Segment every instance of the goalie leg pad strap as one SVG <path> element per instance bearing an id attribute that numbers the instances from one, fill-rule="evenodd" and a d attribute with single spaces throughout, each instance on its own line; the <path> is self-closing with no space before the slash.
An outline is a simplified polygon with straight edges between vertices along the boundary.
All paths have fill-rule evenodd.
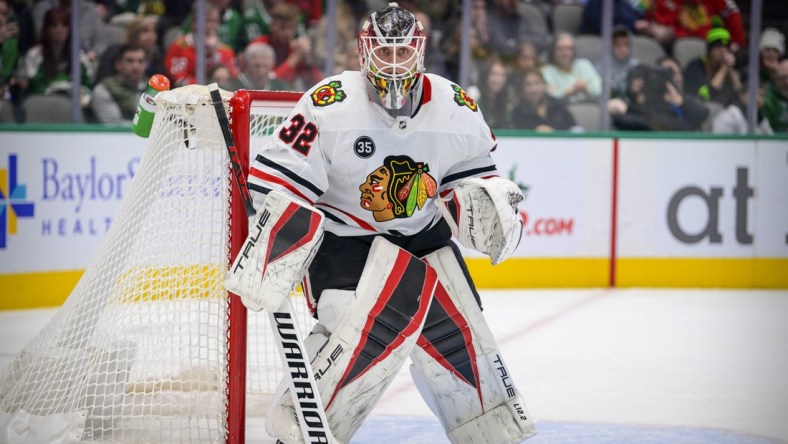
<path id="1" fill-rule="evenodd" d="M 273 190 L 268 195 L 248 236 L 230 269 L 224 284 L 227 290 L 238 295 L 247 308 L 257 311 L 263 309 L 274 313 L 283 303 L 304 275 L 323 237 L 323 214 L 312 207 L 294 200 L 280 192 Z"/>
<path id="2" fill-rule="evenodd" d="M 380 396 L 404 363 L 412 350 L 423 325 L 437 281 L 436 272 L 424 262 L 378 236 L 373 242 L 366 264 L 355 292 L 355 298 L 342 316 L 335 330 L 312 363 L 321 399 L 325 405 L 330 428 L 335 438 L 342 442 L 348 442 L 372 409 Z M 324 302 L 322 294 L 318 306 L 319 318 Z"/>
<path id="3" fill-rule="evenodd" d="M 424 327 L 411 356 L 414 366 L 413 373 L 422 396 L 439 418 L 453 443 L 517 443 L 535 434 L 534 422 L 527 410 L 496 345 L 494 338 L 454 255 L 449 248 L 444 248 L 424 258 L 438 273 L 439 281 Z M 494 424 L 501 432 L 480 429 L 470 439 L 467 431 L 473 428 L 464 425 L 475 422 L 479 427 Z M 499 412 L 486 419 L 479 419 L 500 408 Z M 510 436 L 505 440 L 496 440 L 501 436 Z M 492 436 L 497 439 L 486 440 L 485 436 Z M 503 412 L 521 412 L 516 415 Z"/>

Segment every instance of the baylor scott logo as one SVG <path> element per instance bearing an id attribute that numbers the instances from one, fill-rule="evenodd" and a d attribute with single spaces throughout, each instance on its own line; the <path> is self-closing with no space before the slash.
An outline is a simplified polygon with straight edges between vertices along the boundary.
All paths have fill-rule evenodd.
<path id="1" fill-rule="evenodd" d="M 8 169 L 0 169 L 0 249 L 5 249 L 7 245 L 7 239 L 8 235 L 16 234 L 18 218 L 32 218 L 34 215 L 34 206 L 33 202 L 27 200 L 27 188 L 25 184 L 18 183 L 17 170 L 17 156 L 11 153 L 8 158 Z"/>

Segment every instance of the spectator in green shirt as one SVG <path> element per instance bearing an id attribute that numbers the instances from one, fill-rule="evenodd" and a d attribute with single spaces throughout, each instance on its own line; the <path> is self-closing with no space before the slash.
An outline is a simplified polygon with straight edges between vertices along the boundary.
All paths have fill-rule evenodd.
<path id="1" fill-rule="evenodd" d="M 784 58 L 780 61 L 773 78 L 773 83 L 768 86 L 761 110 L 764 116 L 769 122 L 774 132 L 788 132 L 788 58 Z"/>
<path id="2" fill-rule="evenodd" d="M 247 40 L 250 42 L 264 35 L 270 34 L 270 24 L 272 20 L 271 12 L 276 5 L 282 2 L 282 0 L 256 0 L 250 8 L 245 11 L 244 16 L 245 31 Z"/>
<path id="3" fill-rule="evenodd" d="M 41 39 L 39 44 L 31 48 L 20 62 L 19 71 L 19 82 L 23 89 L 25 94 L 43 94 L 58 93 L 69 94 L 71 87 L 71 50 L 70 11 L 61 7 L 51 8 L 45 15 Z M 81 84 L 88 89 L 92 84 L 92 79 L 89 59 L 85 53 L 81 53 Z M 83 99 L 83 106 L 87 106 L 89 97 L 89 90 Z"/>
<path id="4" fill-rule="evenodd" d="M 19 57 L 19 50 L 18 39 L 20 28 L 15 18 L 12 3 L 8 0 L 0 0 L 0 91 L 5 87 L 16 70 Z"/>
<path id="5" fill-rule="evenodd" d="M 230 47 L 237 53 L 241 52 L 248 42 L 244 29 L 244 18 L 242 14 L 231 6 L 232 0 L 207 0 L 220 11 L 220 24 L 218 30 L 218 37 L 220 42 Z M 182 33 L 185 35 L 191 32 L 192 17 L 191 13 L 184 22 Z"/>

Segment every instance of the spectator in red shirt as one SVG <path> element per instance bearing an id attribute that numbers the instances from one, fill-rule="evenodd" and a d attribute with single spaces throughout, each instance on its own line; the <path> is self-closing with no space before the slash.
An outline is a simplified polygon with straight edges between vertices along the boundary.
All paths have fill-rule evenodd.
<path id="1" fill-rule="evenodd" d="M 739 9 L 734 0 L 684 0 L 681 8 L 678 13 L 675 33 L 676 38 L 689 37 L 705 38 L 710 30 L 714 27 L 724 27 L 731 35 L 731 50 L 735 52 L 745 44 L 746 40 L 744 28 Z M 719 17 L 723 23 L 714 25 L 714 17 Z"/>
<path id="2" fill-rule="evenodd" d="M 297 36 L 298 19 L 300 11 L 295 5 L 288 3 L 280 3 L 273 8 L 271 12 L 270 34 L 261 36 L 254 40 L 253 43 L 266 43 L 274 49 L 276 56 L 276 64 L 272 73 L 272 77 L 286 83 L 294 90 L 302 90 L 321 80 L 323 76 L 322 72 L 315 65 L 312 55 L 311 42 L 307 36 Z"/>
<path id="3" fill-rule="evenodd" d="M 193 32 L 177 38 L 168 49 L 164 62 L 167 73 L 174 86 L 180 86 L 197 83 L 196 68 L 197 55 Z M 209 2 L 206 6 L 205 47 L 206 54 L 205 67 L 207 73 L 213 72 L 220 67 L 226 67 L 232 77 L 238 76 L 238 70 L 235 64 L 235 53 L 230 47 L 221 43 L 218 37 L 218 29 L 220 22 L 220 12 L 218 8 Z M 192 29 L 196 29 L 196 23 L 192 22 Z M 196 11 L 193 11 L 193 17 L 196 17 Z"/>
<path id="4" fill-rule="evenodd" d="M 673 0 L 671 1 L 653 1 L 646 10 L 645 18 L 636 22 L 635 26 L 637 31 L 651 36 L 668 48 L 675 39 L 683 37 L 693 37 L 704 38 L 713 27 L 725 27 L 731 34 L 731 50 L 735 52 L 746 43 L 745 33 L 739 9 L 734 0 Z M 718 17 L 722 22 L 715 26 L 714 17 Z"/>
<path id="5" fill-rule="evenodd" d="M 673 42 L 675 38 L 675 25 L 681 0 L 676 0 L 668 2 L 655 1 L 646 6 L 643 19 L 635 20 L 634 26 L 636 33 L 643 34 L 652 37 L 667 49 L 671 48 Z"/>

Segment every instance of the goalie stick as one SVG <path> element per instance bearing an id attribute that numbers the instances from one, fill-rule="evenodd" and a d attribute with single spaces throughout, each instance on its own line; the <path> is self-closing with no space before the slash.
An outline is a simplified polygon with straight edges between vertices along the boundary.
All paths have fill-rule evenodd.
<path id="1" fill-rule="evenodd" d="M 291 299 L 287 298 L 277 311 L 268 313 L 270 323 L 283 364 L 287 366 L 286 376 L 303 437 L 306 443 L 325 443 L 332 444 L 336 442 L 330 431 L 324 407 L 319 395 L 316 382 L 301 334 L 293 321 Z M 239 189 L 247 215 L 251 217 L 255 212 L 244 175 L 242 171 L 238 153 L 218 86 L 215 82 L 209 86 L 211 97 L 228 152 L 236 185 Z"/>

